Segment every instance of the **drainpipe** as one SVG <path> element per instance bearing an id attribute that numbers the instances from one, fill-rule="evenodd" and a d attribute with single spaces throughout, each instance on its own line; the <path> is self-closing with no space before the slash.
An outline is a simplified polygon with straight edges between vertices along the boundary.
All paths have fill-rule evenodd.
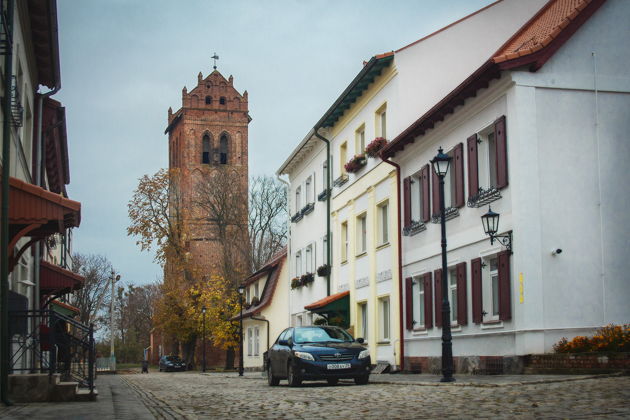
<path id="1" fill-rule="evenodd" d="M 290 271 L 291 263 L 290 259 L 291 253 L 291 229 L 289 197 L 290 183 L 286 180 L 280 177 L 280 175 L 276 175 L 276 178 L 281 182 L 285 184 L 287 189 L 287 198 L 286 202 L 287 214 L 289 217 L 288 223 L 287 238 L 287 259 L 289 264 L 288 267 Z M 289 287 L 288 291 L 287 302 L 289 302 L 289 305 L 287 305 L 288 315 L 289 322 L 291 322 L 291 290 Z"/>
<path id="2" fill-rule="evenodd" d="M 385 158 L 381 155 L 382 161 L 395 167 L 396 171 L 397 193 L 397 205 L 398 209 L 397 214 L 397 233 L 398 255 L 398 266 L 399 288 L 399 304 L 400 354 L 400 371 L 404 370 L 404 344 L 403 299 L 402 295 L 403 293 L 402 268 L 402 249 L 401 226 L 401 202 L 400 179 L 400 165 Z"/>
<path id="3" fill-rule="evenodd" d="M 0 378 L 0 398 L 5 405 L 12 405 L 8 398 L 9 339 L 8 304 L 8 278 L 9 210 L 9 175 L 11 132 L 11 92 L 13 72 L 13 36 L 14 0 L 9 0 L 7 4 L 6 19 L 6 33 L 7 49 L 4 62 L 5 75 L 4 80 L 4 90 L 5 94 L 4 103 L 3 139 L 2 152 L 2 178 L 0 232 L 0 367 L 1 371 Z"/>
<path id="4" fill-rule="evenodd" d="M 330 296 L 331 283 L 330 280 L 332 268 L 332 252 L 331 229 L 331 207 L 330 203 L 332 192 L 331 194 L 330 181 L 331 173 L 330 150 L 330 141 L 319 134 L 318 131 L 319 127 L 315 126 L 313 129 L 315 136 L 326 143 L 327 179 L 327 210 L 326 214 L 327 218 L 327 228 L 326 232 L 327 240 L 327 263 L 330 271 L 326 277 L 327 285 L 327 296 Z"/>
<path id="5" fill-rule="evenodd" d="M 267 324 L 267 329 L 266 327 L 267 333 L 267 351 L 269 350 L 270 338 L 270 324 L 269 320 L 266 319 L 253 316 L 251 316 L 250 319 L 258 321 L 266 322 Z"/>

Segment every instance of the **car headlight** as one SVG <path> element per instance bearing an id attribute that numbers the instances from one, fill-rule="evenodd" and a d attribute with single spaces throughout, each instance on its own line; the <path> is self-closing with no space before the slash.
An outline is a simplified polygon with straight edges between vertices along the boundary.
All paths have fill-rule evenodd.
<path id="1" fill-rule="evenodd" d="M 297 357 L 305 360 L 314 361 L 312 354 L 305 352 L 295 351 L 294 354 Z"/>
<path id="2" fill-rule="evenodd" d="M 362 359 L 366 358 L 370 356 L 369 350 L 366 349 L 366 350 L 361 351 L 358 356 L 358 359 Z"/>

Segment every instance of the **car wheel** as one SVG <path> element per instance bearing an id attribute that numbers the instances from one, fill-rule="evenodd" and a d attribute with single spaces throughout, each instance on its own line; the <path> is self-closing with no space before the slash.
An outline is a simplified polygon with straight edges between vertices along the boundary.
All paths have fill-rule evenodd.
<path id="1" fill-rule="evenodd" d="M 276 386 L 278 385 L 280 380 L 277 377 L 273 376 L 272 371 L 271 364 L 269 364 L 269 366 L 267 368 L 267 375 L 268 385 L 271 386 Z"/>
<path id="2" fill-rule="evenodd" d="M 159 371 L 160 372 L 164 371 L 163 370 L 160 366 Z"/>
<path id="3" fill-rule="evenodd" d="M 289 386 L 294 387 L 300 386 L 301 382 L 301 378 L 299 378 L 296 374 L 292 365 L 289 362 L 288 369 L 288 374 L 287 374 Z"/>
<path id="4" fill-rule="evenodd" d="M 337 385 L 339 381 L 339 379 L 335 378 L 331 378 L 327 379 L 328 384 L 331 385 Z"/>
<path id="5" fill-rule="evenodd" d="M 364 385 L 368 384 L 369 380 L 369 375 L 365 375 L 363 376 L 359 376 L 354 378 L 355 384 L 360 385 Z"/>

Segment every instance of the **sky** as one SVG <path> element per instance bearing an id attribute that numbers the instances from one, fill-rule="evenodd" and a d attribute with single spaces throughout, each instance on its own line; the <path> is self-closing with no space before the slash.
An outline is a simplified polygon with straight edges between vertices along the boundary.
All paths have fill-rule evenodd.
<path id="1" fill-rule="evenodd" d="M 374 55 L 398 49 L 489 4 L 492 0 L 228 0 L 57 0 L 58 14 L 62 88 L 54 97 L 66 107 L 70 168 L 69 198 L 82 202 L 82 223 L 74 232 L 73 252 L 105 255 L 121 275 L 123 285 L 152 283 L 161 278 L 162 268 L 153 261 L 153 253 L 141 251 L 126 231 L 128 224 L 127 205 L 142 174 L 153 174 L 168 164 L 167 109 L 172 106 L 174 112 L 181 108 L 181 90 L 185 85 L 190 91 L 196 84 L 199 71 L 206 77 L 212 70 L 212 54 L 218 54 L 217 68 L 226 78 L 233 74 L 236 90 L 249 92 L 249 153 L 250 175 L 272 175 L 362 68 L 362 63 Z"/>

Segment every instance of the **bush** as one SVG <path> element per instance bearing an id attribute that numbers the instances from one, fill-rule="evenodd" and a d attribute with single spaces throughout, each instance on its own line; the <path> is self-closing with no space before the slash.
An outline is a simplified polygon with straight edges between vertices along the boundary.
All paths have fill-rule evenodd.
<path id="1" fill-rule="evenodd" d="M 609 324 L 597 330 L 593 337 L 577 336 L 570 341 L 563 337 L 560 341 L 553 346 L 555 353 L 574 353 L 597 352 L 630 352 L 630 324 L 619 325 Z"/>

